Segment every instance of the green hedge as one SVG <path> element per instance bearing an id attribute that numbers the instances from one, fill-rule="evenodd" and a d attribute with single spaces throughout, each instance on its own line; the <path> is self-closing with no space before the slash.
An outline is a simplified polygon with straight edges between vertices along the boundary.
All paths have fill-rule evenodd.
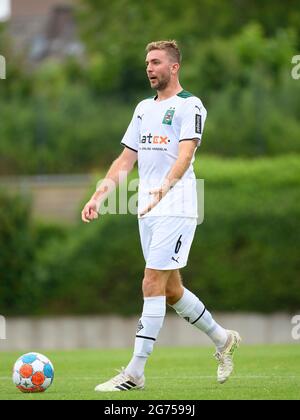
<path id="1" fill-rule="evenodd" d="M 36 277 L 36 268 L 37 256 L 40 250 L 54 242 L 66 240 L 69 230 L 61 226 L 41 224 L 38 225 L 34 224 L 31 218 L 31 206 L 29 201 L 26 197 L 17 196 L 0 189 L 0 314 L 11 315 L 31 314 L 42 310 L 43 306 L 47 305 L 44 286 L 42 281 Z"/>
<path id="2" fill-rule="evenodd" d="M 34 237 L 30 219 L 30 208 L 29 203 L 17 197 L 9 196 L 0 191 L 0 314 L 13 313 L 20 313 L 26 311 L 32 307 L 34 308 L 36 303 L 35 298 L 39 297 L 32 285 L 33 276 L 32 263 L 35 254 L 34 245 Z"/>
<path id="3" fill-rule="evenodd" d="M 192 248 L 188 266 L 183 271 L 184 282 L 202 298 L 211 309 L 216 310 L 273 312 L 282 310 L 292 311 L 300 309 L 299 283 L 300 273 L 299 257 L 300 235 L 300 193 L 299 189 L 300 173 L 300 158 L 296 156 L 282 158 L 254 160 L 222 160 L 214 158 L 199 157 L 196 167 L 197 176 L 205 179 L 205 221 L 199 226 Z M 108 313 L 131 314 L 140 313 L 142 301 L 141 283 L 143 276 L 144 262 L 139 241 L 137 219 L 133 216 L 104 216 L 95 223 L 74 227 L 65 240 L 54 241 L 38 251 L 34 281 L 43 284 L 44 295 L 48 298 L 42 307 L 35 307 L 36 313 Z"/>
<path id="4" fill-rule="evenodd" d="M 223 160 L 199 155 L 196 166 L 198 177 L 205 179 L 205 222 L 198 227 L 187 267 L 182 272 L 185 284 L 200 296 L 211 310 L 272 312 L 277 311 L 297 311 L 300 307 L 299 283 L 300 273 L 299 253 L 300 245 L 300 170 L 300 157 L 292 156 L 270 159 L 245 160 L 239 159 Z M 1 194 L 0 229 L 1 254 L 0 259 L 0 314 L 103 314 L 114 313 L 126 315 L 139 313 L 142 308 L 142 297 L 141 284 L 143 276 L 144 262 L 140 245 L 137 220 L 135 216 L 110 215 L 101 217 L 95 222 L 88 225 L 80 224 L 69 228 L 35 225 L 30 221 L 28 205 L 18 198 L 5 198 Z"/>
<path id="5" fill-rule="evenodd" d="M 185 277 L 188 283 L 212 308 L 220 310 L 267 311 L 296 310 L 300 308 L 299 282 L 300 274 L 299 254 L 300 236 L 300 193 L 299 189 L 300 173 L 300 157 L 292 156 L 287 158 L 267 159 L 260 159 L 250 162 L 245 160 L 227 161 L 203 158 L 203 169 L 199 168 L 199 174 L 205 178 L 205 221 L 198 231 Z"/>

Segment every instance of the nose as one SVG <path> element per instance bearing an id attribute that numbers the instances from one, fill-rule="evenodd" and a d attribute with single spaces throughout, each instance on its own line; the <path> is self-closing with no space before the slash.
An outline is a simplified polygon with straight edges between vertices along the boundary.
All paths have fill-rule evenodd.
<path id="1" fill-rule="evenodd" d="M 151 63 L 150 62 L 147 66 L 146 70 L 148 74 L 152 73 L 153 70 L 152 69 Z"/>

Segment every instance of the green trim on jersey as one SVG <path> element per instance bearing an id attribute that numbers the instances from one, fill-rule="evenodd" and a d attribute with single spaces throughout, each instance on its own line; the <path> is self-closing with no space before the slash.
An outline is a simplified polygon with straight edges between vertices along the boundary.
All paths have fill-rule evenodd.
<path id="1" fill-rule="evenodd" d="M 182 90 L 181 92 L 176 95 L 178 96 L 185 99 L 190 97 L 194 97 L 195 96 L 191 93 L 185 90 Z"/>

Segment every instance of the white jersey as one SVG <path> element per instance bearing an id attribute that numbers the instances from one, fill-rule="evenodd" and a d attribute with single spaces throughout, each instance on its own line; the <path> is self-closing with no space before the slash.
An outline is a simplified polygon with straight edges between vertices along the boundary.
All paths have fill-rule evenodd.
<path id="1" fill-rule="evenodd" d="M 121 142 L 125 146 L 138 153 L 138 167 L 140 180 L 139 184 L 138 211 L 139 215 L 153 200 L 153 196 L 149 194 L 150 191 L 161 186 L 178 157 L 179 142 L 197 138 L 199 147 L 207 112 L 200 99 L 184 90 L 178 94 L 165 100 L 157 101 L 155 97 L 141 101 L 136 108 L 131 122 Z M 198 217 L 197 202 L 196 179 L 193 168 L 194 156 L 190 166 L 182 178 L 146 216 L 169 216 Z"/>

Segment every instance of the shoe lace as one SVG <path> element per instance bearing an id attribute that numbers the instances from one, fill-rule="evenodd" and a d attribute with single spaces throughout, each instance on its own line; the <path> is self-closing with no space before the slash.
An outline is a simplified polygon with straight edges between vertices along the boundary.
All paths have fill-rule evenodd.
<path id="1" fill-rule="evenodd" d="M 121 370 L 117 369 L 115 369 L 118 373 L 111 381 L 114 385 L 118 385 L 120 381 L 125 382 L 129 379 L 126 377 L 125 368 L 123 367 L 122 366 Z"/>
<path id="2" fill-rule="evenodd" d="M 216 352 L 214 355 L 214 356 L 217 360 L 217 361 L 221 362 L 223 359 L 222 354 L 220 352 Z"/>
<path id="3" fill-rule="evenodd" d="M 229 367 L 232 367 L 232 357 L 230 353 L 225 354 L 219 353 L 221 352 L 216 352 L 214 355 L 217 360 L 219 363 L 219 373 L 221 376 L 224 375 Z"/>
<path id="4" fill-rule="evenodd" d="M 232 360 L 232 353 L 230 352 L 223 354 L 219 352 L 216 352 L 214 355 L 214 356 L 218 361 L 219 362 L 222 364 L 223 364 Z"/>
<path id="5" fill-rule="evenodd" d="M 232 356 L 236 347 L 236 341 L 234 337 L 233 340 L 230 344 L 229 347 L 222 352 L 218 351 L 214 354 L 214 357 L 221 363 L 225 363 L 232 360 Z"/>

